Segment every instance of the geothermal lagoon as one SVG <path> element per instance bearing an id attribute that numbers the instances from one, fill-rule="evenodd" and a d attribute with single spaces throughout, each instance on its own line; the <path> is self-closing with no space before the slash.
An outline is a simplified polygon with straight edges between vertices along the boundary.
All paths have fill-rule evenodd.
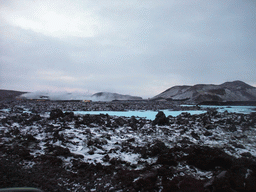
<path id="1" fill-rule="evenodd" d="M 167 110 L 160 110 L 164 112 L 166 116 L 171 116 L 176 117 L 182 113 L 188 113 L 191 115 L 196 115 L 204 113 L 208 112 L 207 111 L 207 109 L 216 109 L 217 111 L 223 113 L 221 112 L 235 113 L 248 114 L 256 110 L 256 106 L 218 106 L 206 105 L 202 105 L 198 107 L 202 108 L 199 110 L 181 110 L 177 111 Z M 74 114 L 79 115 L 91 114 L 92 115 L 107 114 L 111 116 L 118 116 L 129 117 L 133 116 L 137 117 L 144 118 L 151 120 L 154 120 L 158 111 L 146 110 L 142 110 L 140 111 L 74 111 Z M 181 106 L 188 107 L 197 107 L 194 105 L 183 105 Z"/>
<path id="2" fill-rule="evenodd" d="M 213 187 L 217 192 L 224 188 L 227 191 L 256 191 L 256 119 L 255 106 L 203 106 L 183 105 L 179 106 L 171 103 L 159 103 L 153 102 L 143 103 L 129 102 L 119 103 L 115 102 L 101 103 L 61 102 L 42 102 L 14 101 L 0 104 L 0 179 L 0 187 L 11 187 L 11 182 L 19 186 L 31 186 L 47 191 L 170 191 L 212 191 Z M 158 117 L 159 111 L 163 111 L 164 115 Z"/>

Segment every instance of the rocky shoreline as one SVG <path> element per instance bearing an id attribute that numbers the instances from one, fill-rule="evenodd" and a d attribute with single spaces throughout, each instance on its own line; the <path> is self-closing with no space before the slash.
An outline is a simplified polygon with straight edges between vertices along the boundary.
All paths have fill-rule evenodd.
<path id="1" fill-rule="evenodd" d="M 227 113 L 220 113 L 213 109 L 204 114 L 194 115 L 183 113 L 176 117 L 166 117 L 164 113 L 159 112 L 154 121 L 136 117 L 120 117 L 105 115 L 74 115 L 73 111 L 90 110 L 109 111 L 120 110 L 159 110 L 164 109 L 181 110 L 196 109 L 189 107 L 181 107 L 177 104 L 173 104 L 169 102 L 102 102 L 92 103 L 70 102 L 54 102 L 48 101 L 44 102 L 28 101 L 9 101 L 0 103 L 0 109 L 9 109 L 0 111 L 0 178 L 0 188 L 25 186 L 38 188 L 44 191 L 207 191 L 211 192 L 218 191 L 256 191 L 256 113 L 247 114 Z"/>
<path id="2" fill-rule="evenodd" d="M 127 111 L 132 110 L 130 111 L 141 110 L 151 110 L 155 111 L 167 109 L 174 110 L 189 110 L 198 109 L 198 107 L 189 106 L 183 107 L 179 105 L 183 102 L 170 102 L 152 101 L 148 100 L 136 101 L 123 101 L 101 102 L 93 102 L 71 101 L 51 101 L 23 100 L 13 100 L 9 101 L 4 101 L 0 102 L 0 109 L 10 109 L 15 112 L 31 110 L 31 112 L 36 113 L 48 112 L 54 109 L 59 108 L 64 111 Z"/>

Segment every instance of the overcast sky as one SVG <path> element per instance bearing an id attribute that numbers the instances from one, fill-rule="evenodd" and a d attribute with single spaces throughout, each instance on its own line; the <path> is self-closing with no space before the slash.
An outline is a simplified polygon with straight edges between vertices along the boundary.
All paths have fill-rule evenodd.
<path id="1" fill-rule="evenodd" d="M 41 90 L 52 91 L 85 92 L 93 93 L 102 91 L 106 91 L 141 96 L 145 98 L 154 96 L 175 85 L 190 85 L 206 83 L 220 84 L 226 81 L 241 80 L 256 87 L 256 0 L 250 0 L 145 0 L 0 0 L 0 88 L 24 91 L 36 91 Z"/>

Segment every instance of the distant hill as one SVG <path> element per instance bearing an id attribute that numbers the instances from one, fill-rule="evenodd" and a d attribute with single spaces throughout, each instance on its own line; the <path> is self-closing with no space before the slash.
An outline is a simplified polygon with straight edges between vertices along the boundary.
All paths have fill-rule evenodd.
<path id="1" fill-rule="evenodd" d="M 11 90 L 8 90 L 0 89 L 0 100 L 6 100 L 6 99 L 10 100 L 14 99 L 18 96 L 22 95 L 23 94 L 28 92 L 23 92 Z"/>
<path id="2" fill-rule="evenodd" d="M 60 101 L 79 101 L 83 100 L 102 101 L 125 100 L 142 100 L 142 98 L 140 97 L 127 95 L 117 94 L 118 93 L 102 92 L 96 93 L 92 95 L 81 94 L 77 93 L 56 92 L 47 92 L 41 91 L 26 93 L 27 92 L 11 91 L 3 90 L 3 94 L 0 93 L 1 97 L 6 98 L 10 98 L 14 99 L 16 96 L 20 96 L 20 98 L 25 99 L 45 100 Z"/>
<path id="3" fill-rule="evenodd" d="M 135 96 L 125 95 L 115 93 L 105 92 L 98 92 L 100 93 L 96 93 L 91 96 L 92 98 L 92 100 L 105 101 L 122 100 L 142 100 L 142 97 Z"/>
<path id="4" fill-rule="evenodd" d="M 198 102 L 209 101 L 220 101 L 218 102 L 227 101 L 256 101 L 256 88 L 245 83 L 241 81 L 235 81 L 231 82 L 226 82 L 222 84 L 218 85 L 208 84 L 199 84 L 192 86 L 175 86 L 168 89 L 152 98 L 152 100 L 164 99 L 171 100 L 186 100 L 198 103 Z"/>

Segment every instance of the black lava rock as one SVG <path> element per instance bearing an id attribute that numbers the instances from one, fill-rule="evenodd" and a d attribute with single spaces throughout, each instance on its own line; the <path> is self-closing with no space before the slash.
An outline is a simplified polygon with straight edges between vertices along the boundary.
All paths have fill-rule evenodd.
<path id="1" fill-rule="evenodd" d="M 159 111 L 157 115 L 156 116 L 155 120 L 153 121 L 153 125 L 169 125 L 169 120 L 164 113 L 165 112 Z"/>
<path id="2" fill-rule="evenodd" d="M 168 149 L 165 144 L 161 141 L 157 140 L 156 142 L 147 149 L 147 154 L 152 157 L 156 156 L 162 153 L 165 153 Z"/>
<path id="3" fill-rule="evenodd" d="M 55 109 L 51 111 L 50 114 L 50 119 L 56 119 L 64 116 L 64 114 L 61 109 Z"/>
<path id="4" fill-rule="evenodd" d="M 210 170 L 214 170 L 217 166 L 222 168 L 227 169 L 231 167 L 233 162 L 232 159 L 233 158 L 220 149 L 216 148 L 212 148 L 205 146 L 191 146 L 191 147 L 187 149 L 189 153 L 189 154 L 186 158 L 187 162 L 189 165 L 193 165 L 198 168 L 200 169 L 209 171 Z"/>

